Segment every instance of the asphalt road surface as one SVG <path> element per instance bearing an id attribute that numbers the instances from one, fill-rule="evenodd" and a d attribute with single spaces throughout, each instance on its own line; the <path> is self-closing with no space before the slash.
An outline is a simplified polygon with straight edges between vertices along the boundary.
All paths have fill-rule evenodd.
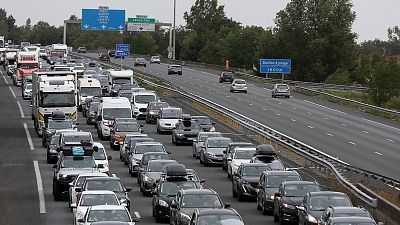
<path id="1" fill-rule="evenodd" d="M 167 80 L 186 90 L 215 102 L 238 112 L 322 151 L 354 166 L 381 174 L 395 179 L 400 180 L 400 168 L 398 164 L 400 160 L 399 148 L 400 140 L 400 123 L 378 117 L 320 100 L 294 93 L 290 99 L 278 98 L 272 98 L 270 87 L 249 84 L 248 93 L 229 93 L 229 83 L 218 83 L 217 71 L 209 69 L 204 69 L 183 67 L 183 75 L 167 75 L 168 64 L 149 64 L 145 67 L 135 67 L 135 69 L 146 72 Z M 122 61 L 123 65 L 133 68 L 133 58 L 127 58 Z M 111 59 L 112 62 L 120 63 L 120 60 Z M 96 54 L 88 54 L 88 55 L 95 58 Z"/>

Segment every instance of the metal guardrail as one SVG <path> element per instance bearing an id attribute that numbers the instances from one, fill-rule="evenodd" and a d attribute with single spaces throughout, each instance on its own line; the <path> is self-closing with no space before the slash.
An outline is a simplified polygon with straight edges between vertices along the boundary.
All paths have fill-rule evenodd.
<path id="1" fill-rule="evenodd" d="M 310 89 L 311 88 L 299 87 L 297 85 L 296 89 L 297 88 L 318 94 L 327 96 L 334 99 L 346 102 L 351 103 L 368 108 L 377 111 L 382 112 L 393 115 L 398 116 L 400 116 L 400 112 L 398 111 L 388 109 L 372 105 L 361 102 L 351 99 L 349 99 L 341 97 L 331 94 L 316 90 Z"/>
<path id="2" fill-rule="evenodd" d="M 169 87 L 166 87 L 149 81 L 143 78 L 137 77 L 142 81 L 155 87 L 164 89 L 181 95 L 195 102 L 197 102 L 210 108 L 239 124 L 243 127 L 265 137 L 266 137 L 275 142 L 295 150 L 300 155 L 310 161 L 325 168 L 328 168 L 340 183 L 343 186 L 364 202 L 373 207 L 376 207 L 377 199 L 372 198 L 360 190 L 349 181 L 342 173 L 345 171 L 351 171 L 376 177 L 392 185 L 398 186 L 400 182 L 396 180 L 359 168 L 352 166 L 302 142 L 277 131 L 267 126 L 227 108 L 202 97 L 181 89 L 169 82 L 149 74 L 138 71 L 136 71 L 136 74 L 153 78 L 167 83 Z M 115 63 L 110 63 L 108 64 L 101 62 L 102 64 L 119 68 L 119 65 Z M 81 57 L 83 55 L 76 55 Z"/>

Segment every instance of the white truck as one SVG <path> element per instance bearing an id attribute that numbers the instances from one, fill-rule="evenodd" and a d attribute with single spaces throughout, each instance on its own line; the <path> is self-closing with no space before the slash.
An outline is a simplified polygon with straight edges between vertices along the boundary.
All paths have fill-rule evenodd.
<path id="1" fill-rule="evenodd" d="M 66 116 L 71 118 L 75 123 L 77 120 L 77 99 L 76 95 L 77 91 L 76 86 L 76 75 L 71 72 L 60 72 L 49 71 L 45 72 L 34 72 L 32 79 L 32 118 L 34 121 L 34 126 L 39 136 L 42 136 L 43 126 L 48 117 L 50 117 L 54 111 L 62 111 Z"/>
<path id="2" fill-rule="evenodd" d="M 67 57 L 68 55 L 68 46 L 64 44 L 52 44 L 50 51 L 50 53 L 51 55 L 56 54 L 58 56 Z"/>
<path id="3" fill-rule="evenodd" d="M 106 70 L 102 73 L 105 75 L 108 75 L 109 79 L 109 91 L 107 92 L 111 93 L 112 96 L 117 96 L 117 93 L 112 93 L 116 91 L 115 89 L 116 85 L 120 85 L 128 83 L 133 83 L 134 79 L 134 75 L 133 70 L 116 70 L 110 69 L 112 70 Z"/>
<path id="4" fill-rule="evenodd" d="M 79 79 L 78 80 L 77 86 L 78 94 L 78 102 L 79 106 L 78 107 L 79 111 L 81 111 L 86 98 L 99 97 L 101 97 L 102 92 L 101 89 L 101 84 L 97 79 L 87 78 L 81 78 Z"/>

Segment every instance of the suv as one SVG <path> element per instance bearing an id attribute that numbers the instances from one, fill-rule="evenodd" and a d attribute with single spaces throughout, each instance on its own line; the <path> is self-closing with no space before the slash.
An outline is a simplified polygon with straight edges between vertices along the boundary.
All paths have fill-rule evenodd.
<path id="1" fill-rule="evenodd" d="M 233 142 L 228 145 L 226 149 L 223 153 L 223 155 L 222 160 L 223 160 L 222 164 L 222 168 L 223 170 L 227 170 L 228 166 L 228 156 L 235 151 L 236 148 L 241 147 L 253 147 L 255 146 L 251 143 L 247 142 Z"/>
<path id="2" fill-rule="evenodd" d="M 224 71 L 226 72 L 222 72 L 219 77 L 219 83 L 228 82 L 232 83 L 234 81 L 235 77 L 233 72 L 228 72 Z"/>
<path id="3" fill-rule="evenodd" d="M 155 63 L 160 64 L 161 63 L 160 56 L 152 56 L 150 59 L 150 64 Z"/>
<path id="4" fill-rule="evenodd" d="M 143 58 L 136 58 L 134 62 L 134 67 L 140 66 L 144 66 L 144 67 L 148 66 L 146 64 L 146 60 Z"/>
<path id="5" fill-rule="evenodd" d="M 160 109 L 169 107 L 169 104 L 166 102 L 149 102 L 147 107 L 146 110 L 146 123 L 150 123 L 158 121 L 157 120 L 158 114 Z"/>
<path id="6" fill-rule="evenodd" d="M 182 67 L 179 65 L 169 65 L 168 68 L 168 75 L 177 74 L 182 75 Z"/>
<path id="7" fill-rule="evenodd" d="M 286 98 L 289 98 L 290 96 L 290 90 L 288 85 L 286 84 L 275 84 L 272 90 L 272 98 L 276 98 L 278 96 L 282 96 Z"/>
<path id="8" fill-rule="evenodd" d="M 43 130 L 42 141 L 42 145 L 45 147 L 47 147 L 52 137 L 56 131 L 56 130 L 67 129 L 72 129 L 75 127 L 70 119 L 60 118 L 62 119 L 54 118 L 51 119 L 49 118 L 42 129 Z"/>
<path id="9" fill-rule="evenodd" d="M 143 125 L 139 125 L 137 121 L 125 122 L 117 122 L 117 120 L 116 120 L 110 130 L 110 145 L 111 149 L 115 150 L 119 150 L 119 147 L 122 145 L 126 135 L 129 134 L 141 134 L 142 130 L 139 128 Z"/>
<path id="10" fill-rule="evenodd" d="M 175 127 L 172 132 L 172 143 L 175 143 L 176 145 L 181 144 L 192 144 L 201 130 L 201 128 L 198 122 L 190 119 L 192 118 L 188 115 L 183 115 L 183 119 L 176 123 Z"/>
<path id="11" fill-rule="evenodd" d="M 77 52 L 78 53 L 84 53 L 85 55 L 86 51 L 86 47 L 78 47 Z"/>

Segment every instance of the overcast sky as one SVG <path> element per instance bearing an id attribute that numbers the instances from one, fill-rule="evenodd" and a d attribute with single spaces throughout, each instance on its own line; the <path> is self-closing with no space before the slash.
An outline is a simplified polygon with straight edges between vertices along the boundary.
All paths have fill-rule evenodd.
<path id="1" fill-rule="evenodd" d="M 134 17 L 137 15 L 147 15 L 160 21 L 165 22 L 172 22 L 173 16 L 173 0 L 0 0 L 0 8 L 5 8 L 8 14 L 12 14 L 16 20 L 17 25 L 25 24 L 26 18 L 31 18 L 33 24 L 41 20 L 46 21 L 53 25 L 59 26 L 62 25 L 64 19 L 68 19 L 70 15 L 74 14 L 80 18 L 82 8 L 98 8 L 99 5 L 108 6 L 112 9 L 126 9 L 126 17 Z M 358 42 L 378 38 L 383 40 L 387 40 L 387 29 L 396 25 L 400 25 L 400 0 L 353 0 L 354 7 L 353 10 L 358 14 L 352 30 L 359 35 Z M 289 0 L 219 0 L 220 4 L 224 4 L 227 16 L 245 25 L 255 25 L 265 27 L 275 26 L 273 20 L 277 12 L 285 7 Z M 195 0 L 177 0 L 177 24 L 184 24 L 183 15 L 185 11 L 189 11 Z"/>

